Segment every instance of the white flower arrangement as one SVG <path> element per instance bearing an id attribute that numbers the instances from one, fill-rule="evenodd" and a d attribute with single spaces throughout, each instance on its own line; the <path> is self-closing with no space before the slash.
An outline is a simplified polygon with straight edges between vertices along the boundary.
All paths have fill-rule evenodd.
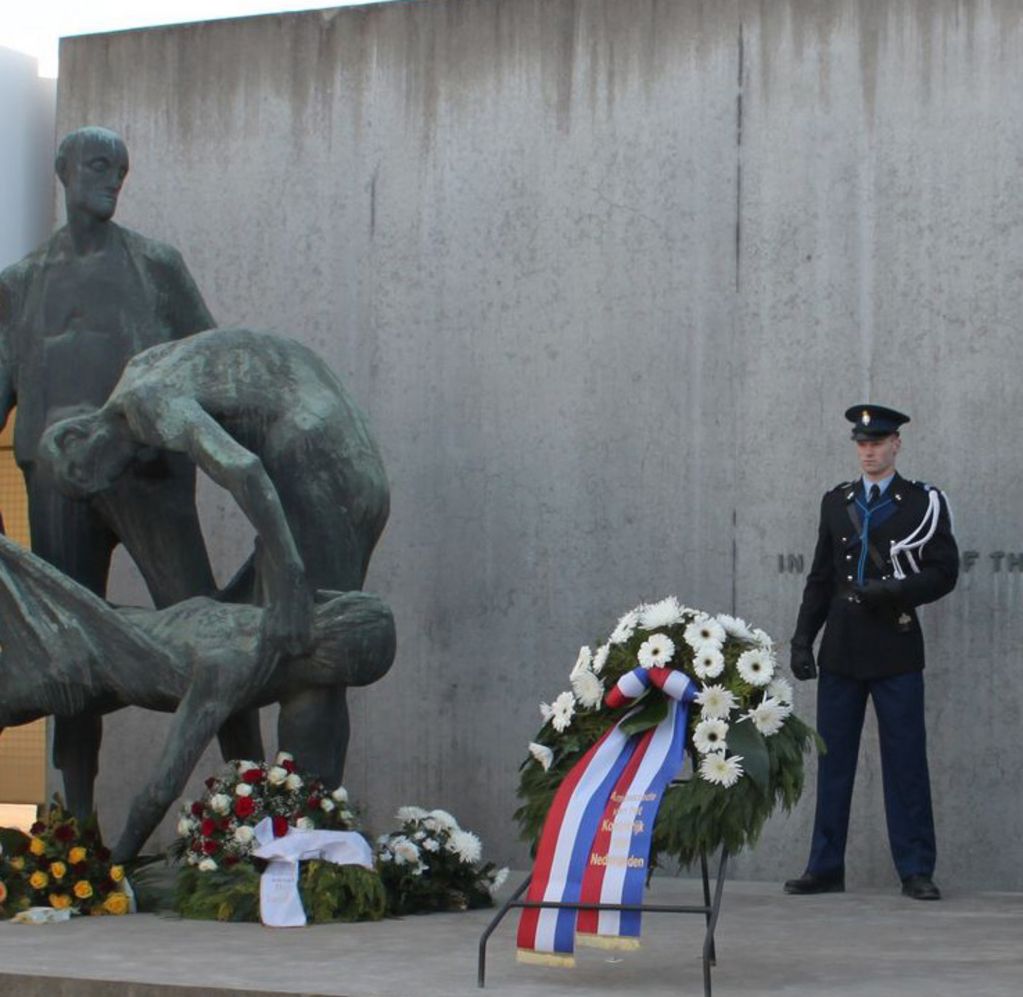
<path id="1" fill-rule="evenodd" d="M 637 657 L 640 665 L 645 668 L 662 667 L 668 665 L 673 658 L 675 651 L 675 644 L 668 636 L 662 633 L 654 633 L 639 646 Z"/>

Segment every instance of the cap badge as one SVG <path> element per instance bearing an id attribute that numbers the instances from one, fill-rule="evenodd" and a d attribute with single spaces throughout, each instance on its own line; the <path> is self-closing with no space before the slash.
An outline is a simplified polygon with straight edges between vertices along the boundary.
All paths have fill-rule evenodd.
<path id="1" fill-rule="evenodd" d="M 865 426 L 870 424 L 871 419 L 870 414 L 868 410 L 864 409 L 861 416 L 861 423 Z"/>

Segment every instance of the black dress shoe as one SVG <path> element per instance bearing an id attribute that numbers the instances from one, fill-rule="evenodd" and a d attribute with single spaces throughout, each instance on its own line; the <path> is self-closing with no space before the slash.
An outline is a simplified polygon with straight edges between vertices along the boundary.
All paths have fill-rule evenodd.
<path id="1" fill-rule="evenodd" d="M 905 878 L 902 882 L 902 894 L 916 900 L 937 900 L 941 899 L 940 891 L 929 876 L 921 875 L 913 875 Z"/>
<path id="2" fill-rule="evenodd" d="M 844 876 L 820 876 L 807 872 L 798 878 L 789 880 L 784 883 L 784 893 L 798 895 L 829 893 L 840 893 L 845 891 Z"/>

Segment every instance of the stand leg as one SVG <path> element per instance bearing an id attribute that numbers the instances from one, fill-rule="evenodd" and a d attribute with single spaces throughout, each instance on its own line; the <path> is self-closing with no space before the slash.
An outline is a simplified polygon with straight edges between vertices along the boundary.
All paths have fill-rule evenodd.
<path id="1" fill-rule="evenodd" d="M 711 967 L 715 962 L 715 951 L 714 934 L 720 910 L 727 865 L 728 852 L 722 847 L 714 894 L 707 923 L 707 930 L 703 950 L 704 997 L 711 997 Z"/>
<path id="2" fill-rule="evenodd" d="M 711 896 L 710 892 L 708 864 L 706 854 L 701 852 L 700 859 L 703 891 L 704 905 L 707 909 L 705 919 L 709 928 L 711 912 Z M 710 960 L 711 966 L 716 965 L 716 953 L 713 938 L 711 939 Z"/>
<path id="3" fill-rule="evenodd" d="M 533 876 L 529 875 L 501 907 L 482 934 L 479 942 L 478 953 L 478 967 L 477 982 L 478 988 L 485 988 L 486 945 L 490 936 L 517 900 L 527 889 Z"/>

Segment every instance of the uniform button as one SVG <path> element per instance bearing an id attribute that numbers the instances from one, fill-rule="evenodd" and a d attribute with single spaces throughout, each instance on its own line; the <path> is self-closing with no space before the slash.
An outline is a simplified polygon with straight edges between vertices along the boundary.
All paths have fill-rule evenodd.
<path id="1" fill-rule="evenodd" d="M 847 537 L 843 536 L 842 538 L 841 536 L 841 542 L 847 542 Z"/>
<path id="2" fill-rule="evenodd" d="M 853 576 L 847 576 L 847 580 L 851 582 L 852 580 L 853 582 Z"/>
<path id="3" fill-rule="evenodd" d="M 846 560 L 849 561 L 852 559 L 852 555 L 851 554 L 847 554 L 846 556 Z"/>

